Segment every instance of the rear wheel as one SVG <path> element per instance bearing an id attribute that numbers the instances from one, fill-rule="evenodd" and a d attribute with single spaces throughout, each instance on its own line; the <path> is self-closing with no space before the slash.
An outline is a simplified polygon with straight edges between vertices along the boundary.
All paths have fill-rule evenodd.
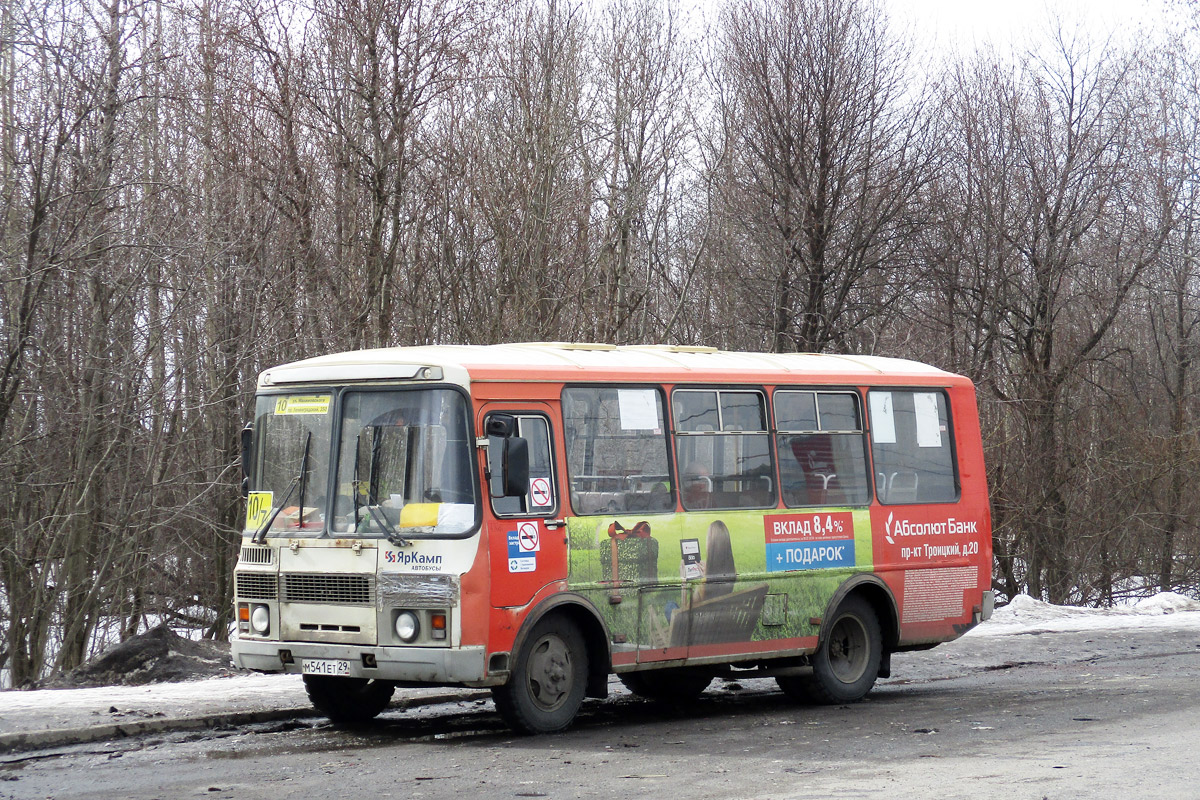
<path id="1" fill-rule="evenodd" d="M 622 683 L 634 694 L 647 699 L 663 702 L 675 702 L 692 699 L 700 695 L 711 684 L 712 676 L 709 672 L 691 669 L 665 669 L 624 673 L 618 676 Z"/>
<path id="2" fill-rule="evenodd" d="M 335 723 L 353 724 L 371 720 L 384 710 L 390 703 L 395 687 L 392 682 L 372 679 L 313 675 L 303 675 L 307 695 L 315 708 Z"/>
<path id="3" fill-rule="evenodd" d="M 878 619 L 869 604 L 862 597 L 850 596 L 839 606 L 812 660 L 813 674 L 805 677 L 778 677 L 776 681 L 782 690 L 791 697 L 816 704 L 835 704 L 855 702 L 862 699 L 872 688 L 879 671 L 882 654 L 882 641 Z"/>
<path id="4" fill-rule="evenodd" d="M 584 699 L 588 672 L 588 660 L 584 639 L 577 627 L 565 617 L 553 614 L 538 621 L 528 635 L 518 654 L 508 684 L 493 688 L 493 696 L 497 710 L 508 725 L 518 731 L 535 734 L 562 731 L 571 724 Z"/>

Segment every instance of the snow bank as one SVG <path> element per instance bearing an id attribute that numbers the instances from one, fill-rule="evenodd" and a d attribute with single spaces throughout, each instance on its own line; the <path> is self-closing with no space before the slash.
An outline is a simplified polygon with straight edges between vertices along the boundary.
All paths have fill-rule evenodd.
<path id="1" fill-rule="evenodd" d="M 1126 628 L 1170 627 L 1175 628 L 1200 628 L 1200 602 L 1175 592 L 1165 592 L 1138 601 L 1132 605 L 1099 609 L 1052 605 L 1025 595 L 1018 595 L 1007 605 L 996 610 L 991 620 L 972 630 L 968 635 L 979 636 L 1011 635 L 1038 632 L 1062 632 Z"/>
<path id="2" fill-rule="evenodd" d="M 161 717 L 184 717 L 236 711 L 257 711 L 309 707 L 300 676 L 293 675 L 245 673 L 236 676 L 184 682 L 72 689 L 48 689 L 0 692 L 0 733 L 76 728 Z"/>
<path id="3" fill-rule="evenodd" d="M 1136 612 L 1151 614 L 1170 614 L 1179 612 L 1200 610 L 1200 601 L 1185 596 L 1174 592 L 1165 592 L 1137 601 L 1134 607 Z"/>

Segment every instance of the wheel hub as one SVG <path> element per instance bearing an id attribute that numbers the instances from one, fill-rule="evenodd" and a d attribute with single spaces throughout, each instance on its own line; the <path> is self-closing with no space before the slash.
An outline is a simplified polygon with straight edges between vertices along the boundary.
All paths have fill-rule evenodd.
<path id="1" fill-rule="evenodd" d="M 527 672 L 532 697 L 538 705 L 547 710 L 552 710 L 564 701 L 573 682 L 573 667 L 567 645 L 558 637 L 551 634 L 542 638 L 532 649 Z"/>
<path id="2" fill-rule="evenodd" d="M 829 655 L 830 667 L 838 679 L 846 683 L 853 683 L 861 678 L 867 666 L 868 647 L 866 630 L 858 620 L 852 617 L 843 617 L 837 621 L 831 635 L 829 646 Z"/>

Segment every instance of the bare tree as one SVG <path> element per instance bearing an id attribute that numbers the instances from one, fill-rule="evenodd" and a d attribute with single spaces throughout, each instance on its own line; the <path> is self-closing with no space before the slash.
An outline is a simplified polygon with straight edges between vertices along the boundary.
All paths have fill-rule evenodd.
<path id="1" fill-rule="evenodd" d="M 1003 470 L 996 484 L 997 551 L 1006 590 L 1014 591 L 1023 578 L 1032 593 L 1060 603 L 1072 597 L 1074 555 L 1100 541 L 1072 507 L 1084 494 L 1073 489 L 1082 474 L 1069 445 L 1078 426 L 1084 366 L 1113 356 L 1104 344 L 1132 288 L 1160 252 L 1172 219 L 1171 192 L 1156 158 L 1155 138 L 1136 113 L 1137 103 L 1128 88 L 1133 78 L 1133 60 L 1073 39 L 1060 27 L 1047 57 L 1032 56 L 1014 68 L 985 59 L 955 77 L 951 175 L 963 212 L 945 241 L 959 240 L 951 256 L 958 331 L 979 330 L 968 337 L 966 358 L 999 400 L 996 449 Z"/>
<path id="2" fill-rule="evenodd" d="M 467 56 L 467 39 L 478 27 L 478 3 L 447 0 L 316 0 L 315 68 L 320 76 L 311 97 L 329 163 L 334 167 L 330 188 L 334 200 L 335 261 L 354 267 L 347 277 L 354 289 L 345 296 L 354 303 L 347 339 L 356 346 L 382 345 L 399 340 L 393 327 L 398 318 L 395 301 L 406 286 L 422 278 L 414 263 L 414 227 L 423 209 L 414 188 L 414 172 L 426 154 L 420 150 L 420 131 L 438 100 L 450 90 Z"/>
<path id="3" fill-rule="evenodd" d="M 1200 393 L 1195 372 L 1200 341 L 1200 266 L 1197 255 L 1197 224 L 1200 219 L 1200 112 L 1194 101 L 1200 94 L 1200 65 L 1186 57 L 1187 49 L 1179 40 L 1151 55 L 1156 68 L 1144 108 L 1147 116 L 1156 117 L 1163 136 L 1162 162 L 1178 189 L 1175 209 L 1178 221 L 1158 261 L 1148 273 L 1140 317 L 1148 322 L 1147 372 L 1162 393 L 1164 402 L 1149 410 L 1146 422 L 1154 452 L 1146 457 L 1153 479 L 1147 493 L 1155 513 L 1149 573 L 1155 574 L 1160 590 L 1169 591 L 1194 581 L 1200 563 L 1194 555 L 1199 511 L 1189 488 L 1189 478 L 1200 461 L 1200 445 L 1197 409 Z M 1165 408 L 1166 419 L 1153 411 Z"/>
<path id="4" fill-rule="evenodd" d="M 618 343 L 656 339 L 671 298 L 662 294 L 676 271 L 681 195 L 696 182 L 687 162 L 694 140 L 690 94 L 697 60 L 690 44 L 683 38 L 681 14 L 677 7 L 644 0 L 616 0 L 600 13 L 596 78 L 599 82 L 593 151 L 596 168 L 600 229 L 596 248 L 598 288 L 595 340 Z"/>
<path id="5" fill-rule="evenodd" d="M 588 155 L 587 126 L 594 100 L 588 93 L 587 41 L 592 31 L 581 5 L 558 0 L 541 1 L 514 8 L 502 21 L 494 45 L 495 57 L 489 68 L 494 78 L 478 82 L 471 136 L 473 205 L 489 235 L 484 257 L 493 294 L 480 333 L 483 340 L 573 338 L 586 329 L 581 299 L 594 277 L 594 262 L 590 249 L 592 184 L 598 179 Z"/>
<path id="6" fill-rule="evenodd" d="M 908 78 L 905 55 L 888 31 L 884 11 L 867 0 L 787 0 L 781 3 L 739 0 L 724 9 L 716 68 L 721 119 L 720 203 L 730 222 L 716 258 L 735 271 L 746 290 L 738 321 L 758 333 L 758 343 L 774 351 L 858 348 L 867 324 L 901 293 L 911 270 L 904 260 L 910 220 L 905 213 L 927 179 L 927 119 L 921 115 L 920 88 Z"/>

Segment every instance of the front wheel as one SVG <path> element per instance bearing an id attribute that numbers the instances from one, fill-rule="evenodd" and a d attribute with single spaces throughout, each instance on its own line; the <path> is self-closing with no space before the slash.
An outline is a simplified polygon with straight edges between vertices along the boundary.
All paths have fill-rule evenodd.
<path id="1" fill-rule="evenodd" d="M 350 724 L 366 722 L 374 718 L 389 705 L 395 689 L 393 682 L 372 679 L 313 675 L 305 674 L 303 678 L 307 695 L 315 708 L 335 723 Z"/>
<path id="2" fill-rule="evenodd" d="M 518 731 L 534 734 L 550 733 L 564 730 L 571 724 L 584 699 L 588 672 L 587 652 L 583 637 L 577 627 L 564 617 L 552 613 L 537 622 L 526 638 L 515 660 L 512 674 L 505 685 L 493 688 L 493 696 L 497 710 L 508 725 Z"/>
<path id="3" fill-rule="evenodd" d="M 843 602 L 835 613 L 827 632 L 812 659 L 813 672 L 811 676 L 797 677 L 780 677 L 776 679 L 781 689 L 791 697 L 818 704 L 836 704 L 856 702 L 868 694 L 878 676 L 882 655 L 882 639 L 877 616 L 869 604 L 861 597 L 851 596 Z"/>

